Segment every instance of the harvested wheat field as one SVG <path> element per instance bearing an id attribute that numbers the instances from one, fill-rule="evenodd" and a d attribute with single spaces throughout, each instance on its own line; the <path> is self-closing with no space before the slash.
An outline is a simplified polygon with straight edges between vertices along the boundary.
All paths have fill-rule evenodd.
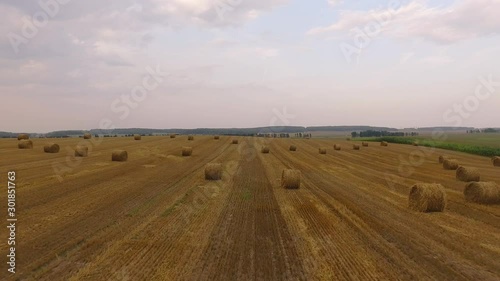
<path id="1" fill-rule="evenodd" d="M 318 153 L 318 147 L 351 146 L 351 142 L 325 139 L 274 139 L 270 142 L 260 138 L 238 137 L 239 145 L 232 145 L 232 137 L 213 141 L 214 136 L 198 136 L 193 139 L 162 137 L 143 137 L 140 142 L 130 138 L 57 139 L 60 153 L 44 153 L 44 146 L 54 140 L 38 138 L 31 149 L 17 149 L 17 139 L 0 139 L 0 168 L 4 176 L 10 169 L 17 172 L 17 199 L 20 206 L 16 274 L 1 280 L 500 280 L 500 205 L 465 201 L 464 190 L 467 183 L 456 180 L 456 170 L 446 170 L 436 159 L 441 155 L 458 160 L 462 166 L 478 168 L 482 182 L 500 182 L 500 174 L 489 158 L 419 146 L 392 144 L 383 148 L 376 143 L 358 151 L 347 149 L 324 155 Z M 409 208 L 410 189 L 417 184 L 440 184 L 447 196 L 440 212 L 422 212 Z M 293 189 L 282 187 L 283 170 L 300 170 L 300 187 Z M 221 180 L 205 180 L 207 163 L 222 163 Z M 110 155 L 117 150 L 127 151 L 127 162 L 111 161 Z M 409 155 L 417 150 L 424 156 L 417 164 L 407 168 Z M 76 146 L 88 146 L 88 157 L 73 157 Z M 178 148 L 189 145 L 196 152 L 190 157 L 182 157 Z M 7 243 L 0 243 L 0 252 L 7 252 Z M 7 192 L 1 192 L 0 201 L 7 202 Z M 0 236 L 9 237 L 6 228 L 1 227 Z M 266 146 L 273 153 L 261 154 L 262 146 Z M 7 272 L 7 264 L 3 261 L 0 274 Z M 301 148 L 290 154 L 290 146 Z"/>

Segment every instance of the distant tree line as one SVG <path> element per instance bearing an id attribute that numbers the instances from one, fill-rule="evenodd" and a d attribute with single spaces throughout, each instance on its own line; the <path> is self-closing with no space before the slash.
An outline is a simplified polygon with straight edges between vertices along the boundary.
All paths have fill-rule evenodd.
<path id="1" fill-rule="evenodd" d="M 254 135 L 258 137 L 277 138 L 290 138 L 290 134 L 288 133 L 259 133 L 257 134 Z M 311 138 L 313 134 L 309 133 L 305 133 L 299 132 L 298 133 L 294 133 L 294 137 L 297 138 Z"/>
<path id="2" fill-rule="evenodd" d="M 476 133 L 496 133 L 500 132 L 500 129 L 488 128 L 481 130 L 480 129 L 468 130 L 467 129 L 467 133 L 471 133 L 469 134 Z"/>
<path id="3" fill-rule="evenodd" d="M 288 133 L 259 133 L 254 136 L 258 137 L 275 138 L 290 138 L 290 134 Z"/>
<path id="4" fill-rule="evenodd" d="M 298 132 L 300 133 L 295 133 L 295 137 L 298 138 L 311 138 L 312 136 L 312 134 L 310 133 L 302 133 Z"/>
<path id="5" fill-rule="evenodd" d="M 394 136 L 398 137 L 411 136 L 417 136 L 420 134 L 416 132 L 396 132 L 382 131 L 368 130 L 366 131 L 356 132 L 352 132 L 351 134 L 352 138 L 363 137 L 379 137 Z"/>
<path id="6" fill-rule="evenodd" d="M 119 128 L 111 130 L 107 130 L 93 129 L 88 131 L 80 130 L 70 130 L 56 131 L 45 134 L 38 134 L 27 132 L 18 132 L 21 133 L 28 133 L 35 137 L 62 138 L 82 136 L 86 131 L 94 135 L 116 136 L 131 136 L 138 134 L 145 136 L 151 135 L 160 136 L 168 135 L 173 133 L 177 134 L 214 135 L 243 136 L 263 136 L 278 137 L 288 137 L 293 136 L 297 138 L 311 138 L 311 132 L 326 131 L 352 133 L 352 137 L 371 137 L 394 136 L 414 136 L 419 134 L 415 131 L 430 131 L 434 130 L 451 131 L 467 131 L 467 133 L 500 133 L 500 128 L 475 129 L 471 127 L 440 127 L 418 128 L 408 128 L 403 131 L 411 131 L 410 133 L 397 131 L 398 129 L 393 128 L 362 126 L 323 126 L 311 127 L 289 126 L 271 126 L 269 127 L 243 128 L 209 128 L 187 129 L 158 129 L 136 128 Z M 18 133 L 0 131 L 0 138 L 16 138 Z"/>

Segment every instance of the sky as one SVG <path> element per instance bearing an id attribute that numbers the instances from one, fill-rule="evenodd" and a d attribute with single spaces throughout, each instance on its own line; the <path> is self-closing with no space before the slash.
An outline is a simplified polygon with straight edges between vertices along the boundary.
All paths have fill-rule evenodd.
<path id="1" fill-rule="evenodd" d="M 0 131 L 43 133 L 56 130 L 102 128 L 215 128 L 275 126 L 366 125 L 405 128 L 442 126 L 500 127 L 500 0 L 412 1 L 270 0 L 42 0 L 0 0 Z"/>

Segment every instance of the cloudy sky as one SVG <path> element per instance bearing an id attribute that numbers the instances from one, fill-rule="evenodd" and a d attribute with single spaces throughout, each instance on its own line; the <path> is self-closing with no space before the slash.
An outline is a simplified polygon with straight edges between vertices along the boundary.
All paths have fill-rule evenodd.
<path id="1" fill-rule="evenodd" d="M 451 126 L 499 127 L 500 89 L 500 0 L 413 1 L 269 0 L 61 0 L 0 0 L 0 131 L 16 131 L 45 132 L 63 129 L 87 129 L 103 127 L 184 128 L 211 127 L 247 127 L 277 125 L 370 125 L 398 127 Z"/>

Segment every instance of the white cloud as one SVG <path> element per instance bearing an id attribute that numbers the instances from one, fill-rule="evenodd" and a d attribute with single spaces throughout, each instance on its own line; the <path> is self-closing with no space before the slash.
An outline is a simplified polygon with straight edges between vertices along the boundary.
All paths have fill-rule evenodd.
<path id="1" fill-rule="evenodd" d="M 400 58 L 400 64 L 404 64 L 409 61 L 413 56 L 414 58 L 415 53 L 413 52 L 409 52 L 402 54 Z"/>
<path id="2" fill-rule="evenodd" d="M 21 65 L 20 66 L 19 71 L 23 74 L 33 74 L 43 72 L 47 70 L 47 69 L 46 65 L 42 62 L 33 60 L 30 60 L 25 63 Z"/>
<path id="3" fill-rule="evenodd" d="M 156 16 L 167 16 L 171 24 L 192 24 L 204 26 L 214 26 L 239 25 L 248 21 L 256 18 L 263 12 L 271 9 L 277 6 L 288 2 L 288 0 L 260 0 L 244 1 L 222 0 L 150 0 L 152 4 L 151 13 Z"/>
<path id="4" fill-rule="evenodd" d="M 330 26 L 313 28 L 307 33 L 311 35 L 335 32 L 347 32 L 357 27 L 363 29 L 378 22 L 383 32 L 387 36 L 398 38 L 421 38 L 430 41 L 447 44 L 463 40 L 497 34 L 500 29 L 500 18 L 497 13 L 500 9 L 500 0 L 462 0 L 448 7 L 432 7 L 421 1 L 414 1 L 397 9 L 386 8 L 367 11 L 342 11 L 339 20 Z"/>
<path id="5" fill-rule="evenodd" d="M 455 60 L 452 58 L 448 56 L 444 55 L 440 56 L 431 56 L 424 58 L 420 60 L 421 63 L 433 66 L 440 66 L 449 64 L 454 62 Z"/>
<path id="6" fill-rule="evenodd" d="M 172 0 L 168 1 L 158 0 L 151 1 L 155 4 L 158 9 L 157 11 L 163 14 L 181 14 L 189 16 L 198 16 L 204 13 L 213 8 L 216 1 L 206 0 L 200 0 L 196 1 L 192 0 Z"/>
<path id="7" fill-rule="evenodd" d="M 333 7 L 337 6 L 343 2 L 343 0 L 327 0 L 328 4 L 332 7 Z"/>
<path id="8" fill-rule="evenodd" d="M 203 28 L 222 28 L 226 26 L 238 26 L 258 18 L 261 14 L 289 1 L 290 0 L 262 0 L 244 1 L 222 0 L 147 0 L 131 5 L 129 1 L 111 0 L 104 5 L 99 0 L 88 0 L 86 1 L 73 1 L 69 4 L 59 6 L 59 11 L 54 17 L 50 17 L 48 24 L 39 29 L 35 37 L 29 40 L 28 44 L 21 44 L 19 56 L 23 56 L 23 51 L 31 46 L 32 52 L 39 52 L 39 45 L 50 46 L 56 46 L 62 41 L 76 45 L 86 45 L 91 46 L 96 41 L 112 40 L 113 42 L 117 41 L 124 46 L 137 44 L 131 38 L 143 35 L 153 29 L 169 27 L 180 28 L 195 26 Z M 41 6 L 23 1 L 12 1 L 8 3 L 0 3 L 0 14 L 5 15 L 0 28 L 0 32 L 5 35 L 12 33 L 21 35 L 26 24 L 23 19 L 29 20 L 35 14 L 44 12 Z M 7 36 L 3 36 L 0 40 L 0 49 L 12 48 Z M 55 31 L 65 29 L 66 34 Z M 224 7 L 221 13 L 219 8 Z M 129 43 L 122 39 L 127 38 Z M 0 57 L 6 55 L 0 53 Z"/>
<path id="9" fill-rule="evenodd" d="M 80 40 L 78 37 L 70 33 L 69 35 L 68 33 L 68 36 L 71 40 L 72 43 L 76 45 L 85 45 L 85 41 Z"/>
<path id="10" fill-rule="evenodd" d="M 257 54 L 263 57 L 275 57 L 279 55 L 279 50 L 272 48 L 256 48 L 255 51 Z"/>
<path id="11" fill-rule="evenodd" d="M 135 3 L 134 5 L 130 6 L 125 10 L 128 12 L 142 12 L 143 10 L 143 6 L 139 4 Z"/>
<path id="12" fill-rule="evenodd" d="M 229 50 L 228 52 L 228 56 L 234 58 L 243 58 L 247 57 L 260 58 L 268 58 L 277 57 L 279 54 L 279 50 L 275 48 L 257 47 L 243 47 L 239 46 L 241 47 L 235 47 Z"/>
<path id="13" fill-rule="evenodd" d="M 255 19 L 259 17 L 260 13 L 258 10 L 257 10 L 251 9 L 253 10 L 248 11 L 246 15 L 246 18 L 249 19 Z"/>
<path id="14" fill-rule="evenodd" d="M 75 69 L 71 71 L 66 74 L 70 77 L 75 79 L 78 78 L 82 77 L 82 73 L 80 69 Z"/>

